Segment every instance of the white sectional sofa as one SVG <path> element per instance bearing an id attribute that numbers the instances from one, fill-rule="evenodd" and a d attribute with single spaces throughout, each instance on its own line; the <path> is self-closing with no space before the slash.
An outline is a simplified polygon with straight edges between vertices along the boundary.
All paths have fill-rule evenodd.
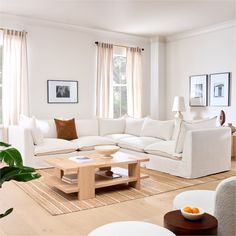
<path id="1" fill-rule="evenodd" d="M 87 152 L 91 152 L 97 145 L 119 145 L 123 151 L 134 153 L 136 155 L 146 155 L 151 159 L 146 164 L 146 168 L 152 169 L 187 178 L 196 178 L 219 172 L 230 170 L 231 160 L 230 146 L 231 144 L 231 134 L 229 128 L 218 128 L 215 126 L 216 118 L 194 122 L 159 121 L 148 118 L 138 119 L 129 118 L 111 119 L 99 119 L 75 120 L 78 139 L 70 141 L 57 139 L 56 127 L 53 119 L 51 120 L 39 120 L 34 118 L 34 127 L 23 124 L 9 127 L 9 143 L 18 148 L 22 155 L 24 160 L 24 164 L 30 166 L 37 168 L 43 168 L 48 167 L 44 160 L 51 157 L 81 155 Z M 36 136 L 41 136 L 41 141 L 38 141 Z"/>

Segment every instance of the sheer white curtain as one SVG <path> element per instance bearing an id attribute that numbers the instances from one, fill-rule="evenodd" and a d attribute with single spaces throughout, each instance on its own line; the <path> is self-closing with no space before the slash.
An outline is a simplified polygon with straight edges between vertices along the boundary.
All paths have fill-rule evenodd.
<path id="1" fill-rule="evenodd" d="M 98 43 L 98 52 L 97 57 L 98 55 L 97 64 L 97 84 L 96 105 L 96 114 L 98 117 L 107 118 L 111 118 L 113 114 L 112 115 L 113 107 L 113 93 L 112 89 L 113 69 L 113 46 L 112 44 L 102 43 Z"/>
<path id="2" fill-rule="evenodd" d="M 3 123 L 4 127 L 17 123 L 21 114 L 28 115 L 28 85 L 27 62 L 27 55 L 26 36 L 26 32 L 5 29 L 3 32 L 3 77 L 3 92 L 2 96 L 3 102 Z"/>
<path id="3" fill-rule="evenodd" d="M 127 79 L 127 112 L 129 116 L 136 117 L 142 117 L 142 58 L 141 49 L 139 48 L 128 48 L 127 51 L 127 65 L 126 69 Z"/>

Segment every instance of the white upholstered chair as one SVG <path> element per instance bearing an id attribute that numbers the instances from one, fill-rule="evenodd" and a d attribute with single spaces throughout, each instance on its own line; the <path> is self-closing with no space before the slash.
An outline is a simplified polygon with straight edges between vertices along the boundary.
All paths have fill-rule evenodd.
<path id="1" fill-rule="evenodd" d="M 134 236 L 159 236 L 157 235 L 164 236 L 175 236 L 175 234 L 163 227 L 153 224 L 147 222 L 139 221 L 121 221 L 119 222 L 115 222 L 101 226 L 95 229 L 91 232 L 90 232 L 88 236 L 127 236 L 125 235 Z"/>
<path id="2" fill-rule="evenodd" d="M 200 190 L 186 191 L 181 193 L 176 196 L 173 202 L 173 209 L 179 209 L 185 206 L 190 205 L 203 208 L 206 212 L 213 215 L 217 218 L 218 222 L 218 235 L 236 236 L 236 176 L 225 179 L 221 182 L 217 187 L 215 191 L 204 190 Z"/>

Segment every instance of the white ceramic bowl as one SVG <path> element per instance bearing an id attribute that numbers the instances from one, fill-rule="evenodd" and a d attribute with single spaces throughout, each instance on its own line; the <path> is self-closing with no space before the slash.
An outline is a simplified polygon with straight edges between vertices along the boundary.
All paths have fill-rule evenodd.
<path id="1" fill-rule="evenodd" d="M 186 219 L 194 221 L 195 220 L 200 220 L 203 216 L 205 212 L 202 208 L 196 207 L 199 209 L 199 213 L 188 213 L 184 211 L 184 207 L 185 208 L 184 206 L 182 209 L 181 207 L 181 212 L 184 218 L 186 218 Z"/>
<path id="2" fill-rule="evenodd" d="M 120 148 L 118 146 L 110 145 L 105 145 L 107 146 L 103 145 L 105 146 L 95 146 L 95 149 L 97 153 L 104 155 L 104 157 L 110 157 L 111 159 L 111 155 L 117 152 Z"/>

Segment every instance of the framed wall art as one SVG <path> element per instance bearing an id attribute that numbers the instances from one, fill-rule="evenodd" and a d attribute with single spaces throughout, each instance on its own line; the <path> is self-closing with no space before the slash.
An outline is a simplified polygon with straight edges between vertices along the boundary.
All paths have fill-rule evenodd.
<path id="1" fill-rule="evenodd" d="M 47 99 L 48 103 L 78 103 L 78 81 L 62 80 L 48 80 L 47 83 Z"/>
<path id="2" fill-rule="evenodd" d="M 210 106 L 229 106 L 230 100 L 230 73 L 228 72 L 224 72 L 226 73 L 219 73 L 211 74 L 209 75 L 210 83 Z"/>
<path id="3" fill-rule="evenodd" d="M 208 77 L 205 73 L 204 75 L 196 75 L 190 76 L 189 89 L 189 105 L 193 107 L 202 107 L 207 106 L 208 95 L 207 91 L 208 87 Z"/>

